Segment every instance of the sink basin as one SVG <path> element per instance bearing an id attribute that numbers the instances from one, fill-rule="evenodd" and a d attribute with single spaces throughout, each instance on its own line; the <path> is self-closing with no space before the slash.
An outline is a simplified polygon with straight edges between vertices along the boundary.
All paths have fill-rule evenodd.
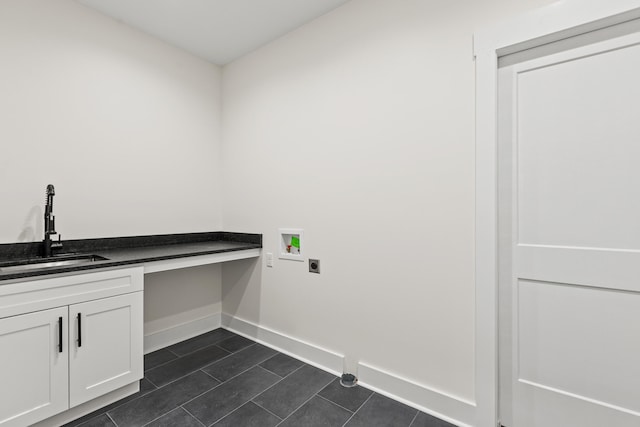
<path id="1" fill-rule="evenodd" d="M 66 255 L 64 256 L 55 256 L 47 258 L 41 258 L 4 262 L 0 263 L 0 273 L 18 272 L 41 269 L 70 266 L 107 260 L 109 259 L 96 255 Z"/>

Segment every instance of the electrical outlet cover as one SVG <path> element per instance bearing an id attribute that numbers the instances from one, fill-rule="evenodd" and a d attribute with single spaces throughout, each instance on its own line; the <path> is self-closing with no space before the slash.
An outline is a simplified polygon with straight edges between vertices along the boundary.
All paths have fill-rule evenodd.
<path id="1" fill-rule="evenodd" d="M 309 272 L 314 273 L 320 274 L 320 261 L 317 259 L 309 259 Z"/>

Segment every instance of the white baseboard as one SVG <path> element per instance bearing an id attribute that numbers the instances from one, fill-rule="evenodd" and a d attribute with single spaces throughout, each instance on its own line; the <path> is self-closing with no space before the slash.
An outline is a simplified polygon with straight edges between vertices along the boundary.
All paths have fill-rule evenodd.
<path id="1" fill-rule="evenodd" d="M 208 316 L 184 323 L 159 331 L 144 336 L 144 354 L 146 354 L 161 349 L 179 342 L 199 335 L 221 327 L 221 313 L 218 312 Z"/>
<path id="2" fill-rule="evenodd" d="M 284 334 L 243 319 L 223 313 L 212 316 L 145 337 L 145 352 L 152 351 L 214 329 L 221 327 L 303 361 L 337 376 L 342 375 L 344 356 L 335 352 Z M 358 366 L 358 383 L 367 388 L 429 414 L 461 427 L 470 427 L 475 425 L 476 409 L 475 403 L 431 388 L 365 363 L 360 362 Z"/>
<path id="3" fill-rule="evenodd" d="M 367 388 L 429 414 L 461 427 L 469 427 L 475 425 L 476 409 L 475 403 L 433 389 L 410 380 L 364 363 L 358 363 L 358 383 Z"/>
<path id="4" fill-rule="evenodd" d="M 273 330 L 239 318 L 222 313 L 222 327 L 250 339 L 296 358 L 310 365 L 317 367 L 334 375 L 338 376 L 342 375 L 344 356 L 327 349 L 308 343 Z"/>

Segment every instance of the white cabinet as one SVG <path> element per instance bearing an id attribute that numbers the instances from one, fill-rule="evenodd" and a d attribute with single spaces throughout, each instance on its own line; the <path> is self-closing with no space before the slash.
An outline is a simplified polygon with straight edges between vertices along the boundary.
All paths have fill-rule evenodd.
<path id="1" fill-rule="evenodd" d="M 8 318 L 0 319 L 0 426 L 25 426 L 58 413 L 68 408 L 68 356 L 66 332 L 68 315 L 67 306 Z"/>
<path id="2" fill-rule="evenodd" d="M 137 381 L 143 377 L 143 281 L 142 268 L 138 267 L 0 285 L 0 427 L 27 426 Z"/>
<path id="3" fill-rule="evenodd" d="M 70 353 L 69 388 L 70 406 L 76 406 L 111 391 L 141 379 L 143 375 L 143 330 L 143 299 L 142 291 L 69 306 L 71 332 Z"/>

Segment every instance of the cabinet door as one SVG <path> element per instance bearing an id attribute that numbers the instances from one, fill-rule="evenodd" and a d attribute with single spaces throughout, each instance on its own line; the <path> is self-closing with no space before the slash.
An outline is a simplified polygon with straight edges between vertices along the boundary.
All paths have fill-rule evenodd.
<path id="1" fill-rule="evenodd" d="M 143 292 L 132 293 L 69 306 L 70 326 L 70 364 L 69 375 L 70 391 L 69 395 L 71 408 L 111 391 L 139 380 L 143 377 Z"/>
<path id="2" fill-rule="evenodd" d="M 68 409 L 68 352 L 67 343 L 68 307 L 63 307 L 0 319 L 0 426 L 4 427 L 29 425 Z"/>

